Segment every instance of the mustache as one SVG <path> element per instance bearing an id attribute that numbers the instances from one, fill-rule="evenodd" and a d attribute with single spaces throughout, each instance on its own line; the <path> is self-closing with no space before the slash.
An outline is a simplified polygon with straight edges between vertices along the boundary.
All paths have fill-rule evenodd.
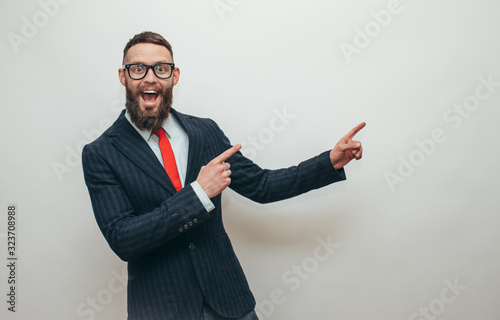
<path id="1" fill-rule="evenodd" d="M 153 85 L 154 86 L 143 85 L 139 87 L 138 87 L 135 93 L 135 96 L 138 96 L 142 94 L 142 92 L 146 91 L 147 90 L 153 90 L 157 92 L 158 94 L 163 95 L 166 93 L 168 88 L 163 90 L 162 89 L 161 87 Z"/>
<path id="2" fill-rule="evenodd" d="M 126 85 L 126 108 L 130 115 L 132 122 L 134 122 L 139 129 L 144 130 L 154 130 L 160 128 L 169 115 L 173 99 L 173 87 L 168 87 L 163 90 L 159 86 L 151 84 L 152 85 L 142 85 L 135 90 L 133 90 Z M 146 90 L 155 90 L 161 100 L 157 110 L 141 110 L 139 106 L 139 100 L 142 94 Z"/>

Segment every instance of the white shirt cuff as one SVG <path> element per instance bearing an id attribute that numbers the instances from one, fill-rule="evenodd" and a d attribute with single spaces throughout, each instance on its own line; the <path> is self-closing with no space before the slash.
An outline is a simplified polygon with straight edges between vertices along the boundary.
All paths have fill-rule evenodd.
<path id="1" fill-rule="evenodd" d="M 191 186 L 208 213 L 209 212 L 212 211 L 215 207 L 214 205 L 201 187 L 197 181 L 191 182 Z"/>

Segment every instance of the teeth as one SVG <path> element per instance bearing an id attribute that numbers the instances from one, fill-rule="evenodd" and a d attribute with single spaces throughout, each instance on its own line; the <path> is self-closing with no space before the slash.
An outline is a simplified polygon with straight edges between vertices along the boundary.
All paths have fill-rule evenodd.
<path id="1" fill-rule="evenodd" d="M 154 91 L 145 91 L 142 93 L 149 94 L 155 94 L 158 92 Z"/>

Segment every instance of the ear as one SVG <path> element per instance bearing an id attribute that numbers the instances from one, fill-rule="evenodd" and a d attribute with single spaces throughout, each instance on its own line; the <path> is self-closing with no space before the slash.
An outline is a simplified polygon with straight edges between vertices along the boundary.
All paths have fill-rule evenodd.
<path id="1" fill-rule="evenodd" d="M 118 69 L 120 83 L 124 86 L 126 86 L 125 81 L 125 76 L 126 78 L 125 71 L 123 68 L 119 68 L 119 71 Z"/>
<path id="2" fill-rule="evenodd" d="M 174 86 L 178 83 L 180 75 L 180 69 L 176 67 L 173 72 L 173 84 Z"/>

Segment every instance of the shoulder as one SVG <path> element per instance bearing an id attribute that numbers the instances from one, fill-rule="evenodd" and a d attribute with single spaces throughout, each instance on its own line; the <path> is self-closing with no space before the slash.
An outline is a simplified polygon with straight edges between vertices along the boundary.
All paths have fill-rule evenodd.
<path id="1" fill-rule="evenodd" d="M 122 112 L 111 126 L 104 131 L 98 138 L 93 141 L 89 143 L 83 148 L 82 153 L 84 153 L 90 149 L 97 150 L 105 148 L 111 144 L 112 137 L 121 135 L 125 132 L 132 132 L 133 128 L 125 117 L 124 115 L 125 113 L 123 110 Z"/>
<path id="2" fill-rule="evenodd" d="M 203 118 L 185 114 L 173 110 L 172 113 L 179 121 L 184 128 L 192 142 L 196 140 L 199 145 L 204 145 L 205 147 L 214 148 L 219 147 L 223 152 L 230 143 L 228 139 L 215 121 L 209 118 Z"/>
<path id="3" fill-rule="evenodd" d="M 205 118 L 191 115 L 182 113 L 172 109 L 171 112 L 181 124 L 185 127 L 190 127 L 194 129 L 203 130 L 207 130 L 220 131 L 219 127 L 215 121 L 209 118 Z"/>

